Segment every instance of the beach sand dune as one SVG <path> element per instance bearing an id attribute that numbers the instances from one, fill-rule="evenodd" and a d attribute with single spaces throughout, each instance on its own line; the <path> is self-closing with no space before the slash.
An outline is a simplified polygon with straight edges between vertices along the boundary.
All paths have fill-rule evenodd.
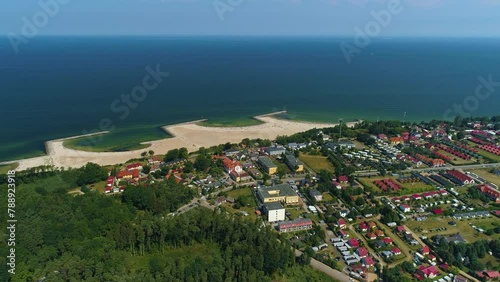
<path id="1" fill-rule="evenodd" d="M 51 165 L 68 168 L 73 167 L 80 167 L 89 162 L 96 163 L 102 165 L 111 165 L 125 162 L 134 158 L 139 158 L 141 153 L 145 151 L 152 150 L 159 154 L 163 154 L 172 149 L 177 148 L 186 147 L 190 152 L 198 150 L 201 147 L 208 147 L 228 142 L 237 143 L 246 138 L 274 139 L 280 135 L 289 135 L 315 128 L 333 127 L 337 124 L 302 122 L 284 120 L 273 118 L 271 114 L 254 117 L 263 123 L 258 125 L 245 127 L 207 127 L 198 125 L 197 121 L 166 126 L 162 128 L 174 137 L 144 143 L 152 145 L 146 149 L 122 152 L 93 152 L 83 151 L 66 148 L 63 144 L 68 138 L 49 141 L 46 142 L 46 147 L 47 155 L 45 156 L 15 161 L 13 161 L 19 163 L 17 170 L 22 170 L 43 165 Z M 354 126 L 355 123 L 347 123 L 347 126 Z"/>

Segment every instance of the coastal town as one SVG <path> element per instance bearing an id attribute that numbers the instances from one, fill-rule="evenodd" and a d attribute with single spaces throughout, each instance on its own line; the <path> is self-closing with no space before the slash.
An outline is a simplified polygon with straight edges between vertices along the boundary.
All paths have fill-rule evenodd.
<path id="1" fill-rule="evenodd" d="M 365 281 L 390 280 L 400 276 L 408 281 L 418 280 L 433 281 L 486 281 L 499 279 L 500 239 L 500 152 L 498 123 L 473 121 L 458 126 L 452 123 L 432 123 L 408 125 L 385 123 L 367 125 L 362 123 L 350 129 L 341 127 L 314 129 L 289 136 L 278 136 L 275 140 L 245 139 L 239 143 L 227 143 L 189 153 L 186 148 L 172 150 L 161 156 L 150 151 L 125 164 L 108 167 L 109 176 L 105 183 L 95 184 L 94 189 L 110 196 L 118 196 L 126 191 L 127 187 L 165 181 L 173 181 L 194 192 L 196 196 L 188 203 L 168 213 L 174 217 L 197 207 L 205 208 L 254 221 L 259 220 L 262 226 L 269 226 L 290 243 L 304 261 L 321 263 L 325 273 L 342 281 L 354 280 Z"/>

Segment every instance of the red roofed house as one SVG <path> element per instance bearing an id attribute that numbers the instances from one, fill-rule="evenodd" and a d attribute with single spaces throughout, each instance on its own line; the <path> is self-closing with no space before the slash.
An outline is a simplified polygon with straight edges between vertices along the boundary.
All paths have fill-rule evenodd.
<path id="1" fill-rule="evenodd" d="M 107 179 L 107 182 L 106 187 L 110 187 L 112 186 L 114 182 L 114 178 L 113 176 L 109 176 Z"/>
<path id="2" fill-rule="evenodd" d="M 388 245 L 392 244 L 393 242 L 393 240 L 389 237 L 385 237 L 383 240 L 384 243 Z"/>
<path id="3" fill-rule="evenodd" d="M 397 232 L 399 232 L 400 233 L 405 231 L 405 227 L 401 225 L 397 227 Z"/>
<path id="4" fill-rule="evenodd" d="M 435 209 L 434 208 L 433 213 L 437 215 L 440 215 L 444 212 L 442 210 L 438 208 L 439 209 Z"/>
<path id="5" fill-rule="evenodd" d="M 385 235 L 385 233 L 381 230 L 375 230 L 375 235 L 377 235 L 377 237 L 384 237 Z"/>
<path id="6" fill-rule="evenodd" d="M 496 189 L 495 189 L 487 184 L 483 184 L 479 186 L 478 185 L 478 189 L 484 194 L 490 198 L 497 203 L 500 203 L 500 191 Z"/>
<path id="7" fill-rule="evenodd" d="M 421 250 L 419 251 L 424 255 L 428 255 L 430 251 L 429 247 L 427 246 L 423 246 Z"/>
<path id="8" fill-rule="evenodd" d="M 343 238 L 348 238 L 349 236 L 349 234 L 345 231 L 341 229 L 339 232 L 339 236 Z"/>
<path id="9" fill-rule="evenodd" d="M 420 200 L 421 199 L 421 195 L 417 194 L 413 194 L 412 196 L 414 199 L 415 200 Z"/>
<path id="10" fill-rule="evenodd" d="M 141 163 L 133 163 L 126 166 L 127 171 L 128 170 L 142 170 L 142 168 L 143 168 Z"/>
<path id="11" fill-rule="evenodd" d="M 344 175 L 340 176 L 339 177 L 339 182 L 343 184 L 347 184 L 348 182 L 348 177 Z"/>
<path id="12" fill-rule="evenodd" d="M 495 279 L 500 277 L 500 273 L 498 271 L 488 270 L 486 271 L 477 271 L 476 274 L 479 278 L 484 278 L 488 280 Z"/>
<path id="13" fill-rule="evenodd" d="M 372 240 L 376 239 L 378 237 L 373 233 L 367 233 L 366 236 L 367 239 Z"/>
<path id="14" fill-rule="evenodd" d="M 338 220 L 338 225 L 341 229 L 345 229 L 346 227 L 346 223 L 344 219 L 342 218 Z"/>
<path id="15" fill-rule="evenodd" d="M 395 247 L 391 249 L 391 252 L 395 255 L 399 255 L 401 254 L 401 250 L 399 248 Z"/>
<path id="16" fill-rule="evenodd" d="M 440 196 L 444 196 L 448 195 L 448 192 L 446 190 L 443 189 L 438 192 L 442 195 Z"/>
<path id="17" fill-rule="evenodd" d="M 368 231 L 368 226 L 365 221 L 361 222 L 359 225 L 359 227 L 358 227 L 361 232 L 365 232 Z"/>
<path id="18" fill-rule="evenodd" d="M 359 242 L 358 239 L 354 238 L 347 241 L 349 242 L 347 242 L 349 245 L 350 246 L 353 248 L 355 248 L 359 246 Z"/>
<path id="19" fill-rule="evenodd" d="M 390 141 L 392 145 L 396 145 L 402 143 L 404 143 L 404 138 L 402 137 L 392 137 L 391 136 Z"/>
<path id="20" fill-rule="evenodd" d="M 364 266 L 369 267 L 373 266 L 374 265 L 374 261 L 372 257 L 365 257 L 364 259 L 363 257 L 361 261 Z"/>
<path id="21" fill-rule="evenodd" d="M 432 278 L 436 277 L 439 273 L 435 266 L 430 266 L 426 267 L 422 265 L 415 273 L 415 277 L 420 280 L 427 278 Z"/>
<path id="22" fill-rule="evenodd" d="M 475 183 L 475 181 L 471 178 L 468 176 L 457 170 L 451 170 L 446 173 L 459 181 L 464 185 Z"/>
<path id="23" fill-rule="evenodd" d="M 374 222 L 372 221 L 368 223 L 368 225 L 369 229 L 373 229 L 377 228 L 377 224 Z"/>
<path id="24" fill-rule="evenodd" d="M 133 170 L 129 171 L 124 170 L 120 171 L 119 171 L 116 176 L 118 180 L 123 180 L 121 179 L 128 180 L 133 180 L 138 181 L 139 179 L 140 174 L 138 170 Z"/>
<path id="25" fill-rule="evenodd" d="M 357 253 L 359 257 L 363 258 L 367 256 L 368 254 L 368 252 L 366 248 L 362 247 L 361 247 L 357 249 L 356 252 Z"/>
<path id="26" fill-rule="evenodd" d="M 433 167 L 437 167 L 444 166 L 445 164 L 444 160 L 440 159 L 433 159 L 432 161 L 432 165 Z"/>

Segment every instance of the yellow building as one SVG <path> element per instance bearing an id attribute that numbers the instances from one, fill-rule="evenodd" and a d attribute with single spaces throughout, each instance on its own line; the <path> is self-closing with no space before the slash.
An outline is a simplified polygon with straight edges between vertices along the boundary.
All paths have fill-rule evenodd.
<path id="1" fill-rule="evenodd" d="M 291 171 L 300 172 L 304 171 L 304 166 L 302 162 L 297 159 L 294 155 L 288 154 L 285 157 L 285 162 L 290 169 Z"/>
<path id="2" fill-rule="evenodd" d="M 297 193 L 293 190 L 289 184 L 281 184 L 270 187 L 259 188 L 257 192 L 258 197 L 262 203 L 281 202 L 288 204 L 295 204 L 299 203 L 299 197 Z"/>
<path id="3" fill-rule="evenodd" d="M 271 175 L 276 174 L 278 169 L 277 165 L 274 164 L 270 158 L 263 156 L 264 157 L 259 157 L 258 162 L 265 172 Z"/>

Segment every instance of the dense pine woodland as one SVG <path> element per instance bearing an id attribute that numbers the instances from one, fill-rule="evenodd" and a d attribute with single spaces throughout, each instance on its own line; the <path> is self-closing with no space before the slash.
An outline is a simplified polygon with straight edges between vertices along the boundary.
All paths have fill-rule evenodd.
<path id="1" fill-rule="evenodd" d="M 122 196 L 110 196 L 90 191 L 84 194 L 67 192 L 72 188 L 102 180 L 107 177 L 107 172 L 97 165 L 90 164 L 80 169 L 65 171 L 55 171 L 45 168 L 17 174 L 16 203 L 16 214 L 18 222 L 16 232 L 16 260 L 15 275 L 9 275 L 5 269 L 7 252 L 6 243 L 7 235 L 3 231 L 0 264 L 1 281 L 202 281 L 270 281 L 289 272 L 296 277 L 285 281 L 328 281 L 319 274 L 304 266 L 296 265 L 294 256 L 289 244 L 281 241 L 277 233 L 255 222 L 199 207 L 180 216 L 171 217 L 166 214 L 191 200 L 193 195 L 188 189 L 171 182 L 136 188 L 128 187 Z M 0 185 L 5 184 L 5 178 L 0 178 Z M 2 209 L 7 209 L 6 203 L 2 203 Z M 6 192 L 2 189 L 2 199 Z"/>

